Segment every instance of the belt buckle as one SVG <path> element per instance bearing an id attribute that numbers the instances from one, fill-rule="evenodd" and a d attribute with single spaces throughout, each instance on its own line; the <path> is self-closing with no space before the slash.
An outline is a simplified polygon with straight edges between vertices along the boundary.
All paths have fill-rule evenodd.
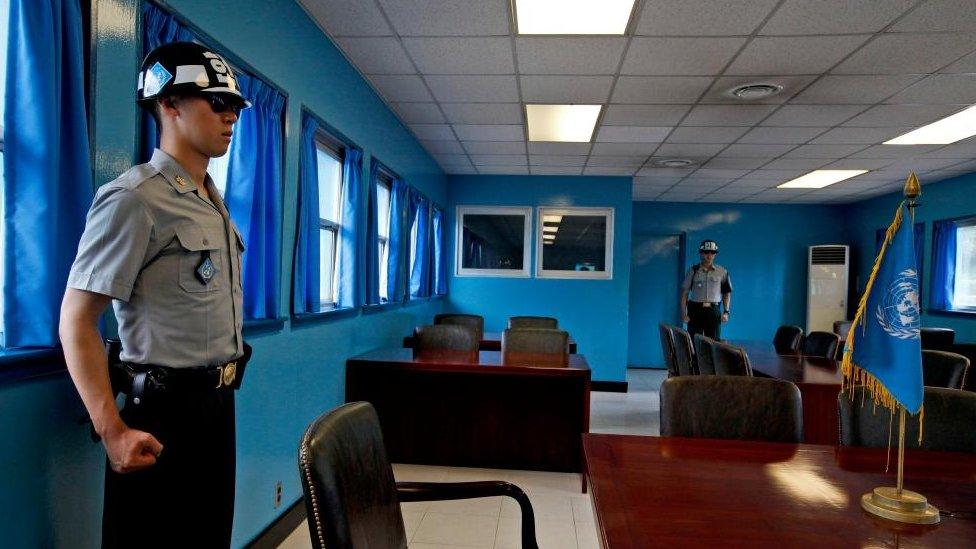
<path id="1" fill-rule="evenodd" d="M 236 375 L 236 361 L 228 363 L 224 366 L 218 367 L 218 383 L 216 387 L 218 389 L 224 386 L 229 386 L 234 382 Z"/>
<path id="2" fill-rule="evenodd" d="M 703 305 L 704 308 L 708 308 L 712 307 L 712 303 L 710 302 L 704 302 Z"/>

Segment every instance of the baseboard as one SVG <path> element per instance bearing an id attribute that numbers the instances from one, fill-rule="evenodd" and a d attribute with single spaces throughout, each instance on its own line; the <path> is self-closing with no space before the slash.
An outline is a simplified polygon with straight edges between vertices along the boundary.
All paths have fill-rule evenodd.
<path id="1" fill-rule="evenodd" d="M 306 511 L 303 498 L 301 498 L 293 504 L 251 542 L 246 547 L 249 549 L 276 549 L 302 522 L 306 517 Z"/>
<path id="2" fill-rule="evenodd" d="M 627 393 L 628 382 L 606 381 L 591 381 L 591 391 L 614 392 Z"/>

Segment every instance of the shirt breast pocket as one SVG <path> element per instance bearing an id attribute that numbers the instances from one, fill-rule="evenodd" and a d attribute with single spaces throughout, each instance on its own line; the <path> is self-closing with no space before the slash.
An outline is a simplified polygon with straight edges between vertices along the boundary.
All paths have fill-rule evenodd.
<path id="1" fill-rule="evenodd" d="M 218 229 L 208 229 L 198 225 L 183 225 L 176 230 L 176 237 L 180 246 L 179 277 L 179 283 L 182 289 L 190 293 L 212 292 L 221 289 L 223 277 L 223 269 L 220 245 L 222 237 Z M 212 265 L 212 269 L 204 263 L 208 257 Z"/>

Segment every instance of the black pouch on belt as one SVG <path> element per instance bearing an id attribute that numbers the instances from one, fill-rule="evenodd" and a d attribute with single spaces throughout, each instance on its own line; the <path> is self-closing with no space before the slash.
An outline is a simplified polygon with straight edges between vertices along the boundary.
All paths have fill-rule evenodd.
<path id="1" fill-rule="evenodd" d="M 241 358 L 236 361 L 236 374 L 233 381 L 229 386 L 231 389 L 236 390 L 240 389 L 243 379 L 246 367 L 252 355 L 252 347 L 245 342 L 243 346 L 244 353 Z"/>

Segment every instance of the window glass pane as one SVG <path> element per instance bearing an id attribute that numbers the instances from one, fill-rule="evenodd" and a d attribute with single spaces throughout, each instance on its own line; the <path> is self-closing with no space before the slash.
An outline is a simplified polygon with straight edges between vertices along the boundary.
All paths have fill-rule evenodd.
<path id="1" fill-rule="evenodd" d="M 389 234 L 390 202 L 390 188 L 382 183 L 377 183 L 377 202 L 378 224 L 378 233 L 381 237 L 388 238 Z"/>
<path id="2" fill-rule="evenodd" d="M 387 263 L 388 259 L 387 254 L 387 240 L 382 238 L 379 242 L 379 295 L 382 300 L 388 300 L 387 283 Z"/>
<path id="3" fill-rule="evenodd" d="M 228 152 L 221 157 L 211 158 L 208 167 L 208 172 L 213 180 L 215 186 L 222 197 L 225 197 L 230 155 L 228 147 Z M 232 136 L 232 143 L 234 138 Z"/>
<path id="4" fill-rule="evenodd" d="M 339 219 L 339 208 L 342 174 L 342 163 L 329 152 L 323 145 L 317 144 L 317 165 L 319 185 L 319 210 L 321 218 L 338 223 Z"/>
<path id="5" fill-rule="evenodd" d="M 0 140 L 2 140 L 3 134 L 3 130 L 2 123 L 5 110 L 4 103 L 6 84 L 6 64 L 8 37 L 9 11 L 9 0 L 0 0 Z"/>
<path id="6" fill-rule="evenodd" d="M 954 292 L 953 301 L 953 308 L 976 308 L 976 225 L 958 227 L 957 233 Z"/>
<path id="7" fill-rule="evenodd" d="M 334 302 L 333 289 L 334 268 L 335 232 L 329 229 L 320 229 L 320 302 L 323 304 L 330 304 Z"/>
<path id="8" fill-rule="evenodd" d="M 463 215 L 462 246 L 462 269 L 494 269 L 523 270 L 525 238 L 525 214 L 471 214 L 467 213 Z"/>
<path id="9" fill-rule="evenodd" d="M 419 215 L 415 214 L 412 222 L 410 236 L 410 256 L 408 276 L 409 279 L 409 273 L 413 272 L 414 265 L 416 257 Z"/>
<path id="10" fill-rule="evenodd" d="M 603 215 L 562 215 L 560 221 L 544 222 L 544 234 L 552 237 L 544 236 L 543 261 L 543 268 L 547 270 L 578 271 L 605 271 L 607 217 Z"/>
<path id="11" fill-rule="evenodd" d="M 2 222 L 5 213 L 4 202 L 4 167 L 3 163 L 4 157 L 4 153 L 0 149 L 0 287 L 2 287 L 2 281 L 4 280 L 5 270 L 3 243 L 4 241 L 4 223 Z M 0 294 L 0 333 L 4 332 L 3 319 L 4 306 L 2 293 Z M 0 103 L 2 103 L 2 96 L 0 96 Z M 0 15 L 2 15 L 3 11 L 0 11 Z M 0 0 L 1 3 L 5 0 Z"/>

